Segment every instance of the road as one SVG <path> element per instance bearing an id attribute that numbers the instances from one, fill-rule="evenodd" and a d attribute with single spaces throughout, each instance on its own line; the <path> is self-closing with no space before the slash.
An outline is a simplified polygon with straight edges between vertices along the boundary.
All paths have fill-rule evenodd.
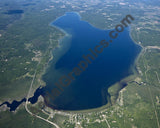
<path id="1" fill-rule="evenodd" d="M 158 126 L 158 128 L 160 128 L 159 119 L 158 119 L 158 116 L 151 91 L 150 86 L 148 85 L 148 90 L 150 95 L 151 101 L 152 102 L 152 105 L 154 109 L 155 116 L 157 121 L 157 126 Z M 143 63 L 144 63 L 144 67 L 145 67 L 146 71 L 145 71 L 145 78 L 146 78 L 146 82 L 149 83 L 148 81 L 147 73 L 150 69 L 148 68 L 149 67 L 147 64 L 147 63 L 145 63 L 144 56 L 143 56 Z M 156 71 L 157 75 L 159 74 Z M 159 77 L 157 77 L 159 81 Z M 145 52 L 146 52 L 146 49 L 145 49 Z M 144 54 L 145 54 L 145 53 Z M 146 65 L 145 64 L 146 64 Z"/>
<path id="2" fill-rule="evenodd" d="M 148 48 L 149 49 L 159 49 L 160 51 L 160 47 L 158 46 L 148 46 L 144 47 L 144 46 L 140 44 L 140 45 L 142 48 L 144 52 L 143 53 L 143 57 L 141 58 L 143 58 L 143 62 L 145 69 L 146 69 L 144 75 L 145 73 L 146 82 L 148 83 L 147 71 L 148 72 L 150 70 L 148 65 L 149 64 L 145 63 L 145 59 L 144 58 L 145 58 L 145 54 Z M 156 116 L 157 124 L 158 128 L 160 128 L 159 119 L 158 118 L 156 109 L 154 103 L 153 98 L 150 87 L 148 84 L 148 89 L 150 96 L 153 108 L 154 108 L 155 118 Z M 139 33 L 138 29 L 137 31 L 137 33 L 138 41 L 140 39 L 139 36 L 138 32 Z M 157 75 L 158 80 L 159 82 L 158 72 Z"/>
<path id="3" fill-rule="evenodd" d="M 36 76 L 37 70 L 36 68 L 31 84 L 28 92 L 28 94 L 26 100 L 25 108 L 28 113 L 32 116 L 36 117 L 47 122 L 48 123 L 49 123 L 57 128 L 60 128 L 58 125 L 44 118 L 32 113 L 28 108 L 27 106 L 29 103 L 28 99 L 29 99 L 30 94 L 32 90 L 33 84 Z M 39 66 L 40 62 L 37 64 L 37 68 Z"/>
<path id="4" fill-rule="evenodd" d="M 157 71 L 154 72 L 156 73 L 158 82 L 160 83 L 160 81 Z"/>

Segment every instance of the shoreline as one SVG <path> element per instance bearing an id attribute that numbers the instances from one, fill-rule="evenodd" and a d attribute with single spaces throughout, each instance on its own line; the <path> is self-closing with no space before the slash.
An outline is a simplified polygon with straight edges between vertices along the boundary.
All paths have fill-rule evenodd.
<path id="1" fill-rule="evenodd" d="M 133 73 L 120 80 L 121 81 L 126 81 L 126 83 L 127 83 L 132 80 L 129 79 L 133 79 L 137 76 L 138 72 L 136 69 L 137 66 L 136 66 L 138 62 L 139 58 L 140 57 L 142 52 L 143 52 L 143 47 L 139 44 L 137 43 L 139 42 L 134 41 L 134 40 L 131 35 L 132 28 L 131 30 L 129 27 L 129 35 L 131 39 L 134 43 L 142 48 L 138 54 L 135 58 L 133 65 L 132 64 L 129 70 L 133 71 L 131 72 Z M 111 106 L 110 103 L 108 103 L 100 107 L 88 109 L 80 110 L 68 110 L 64 111 L 66 110 L 61 110 L 53 109 L 52 107 L 46 106 L 47 107 L 53 111 L 56 111 L 70 113 L 82 113 L 97 111 L 101 110 L 105 108 L 107 108 Z M 52 25 L 51 24 L 52 23 L 58 19 L 57 17 L 57 19 L 50 23 L 50 24 L 51 26 L 56 28 L 57 29 L 58 29 L 64 33 L 65 35 L 64 37 L 59 39 L 59 41 L 69 35 L 69 34 L 60 28 L 54 25 Z M 118 82 L 114 84 L 109 87 L 108 89 L 109 91 L 109 88 L 113 86 L 118 83 Z M 121 88 L 118 92 L 118 95 L 120 91 L 126 87 Z M 81 15 L 80 18 L 82 18 Z M 111 30 L 113 29 L 108 29 Z"/>

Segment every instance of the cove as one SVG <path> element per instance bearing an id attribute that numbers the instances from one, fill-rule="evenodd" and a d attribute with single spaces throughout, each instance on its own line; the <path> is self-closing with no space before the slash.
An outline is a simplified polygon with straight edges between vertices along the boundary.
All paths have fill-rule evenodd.
<path id="1" fill-rule="evenodd" d="M 73 68 L 77 66 L 79 62 L 83 60 L 82 55 L 87 55 L 92 53 L 87 49 L 93 49 L 100 41 L 104 39 L 108 41 L 111 40 L 108 35 L 109 35 L 109 30 L 102 30 L 94 27 L 86 21 L 82 21 L 78 13 L 72 12 L 67 12 L 66 14 L 60 17 L 50 24 L 54 27 L 56 27 L 66 33 L 66 36 L 60 40 L 59 46 L 53 52 L 54 59 L 51 62 L 50 66 L 47 70 L 45 74 L 43 75 L 43 79 L 46 83 L 46 87 L 43 88 L 45 102 L 49 107 L 60 110 L 79 110 L 95 108 L 99 107 L 108 103 L 107 97 L 109 96 L 107 89 L 115 83 L 118 82 L 127 76 L 133 74 L 132 68 L 133 68 L 136 57 L 139 53 L 141 49 L 140 46 L 136 45 L 132 40 L 129 34 L 129 29 L 128 27 L 115 39 L 109 45 L 102 53 L 98 55 L 95 60 L 92 60 L 92 64 L 88 64 L 87 69 L 78 76 L 75 79 L 69 86 L 65 87 L 59 96 L 53 99 L 54 94 L 52 90 L 56 87 L 55 83 L 57 83 L 59 78 L 65 75 L 67 75 L 71 72 Z"/>

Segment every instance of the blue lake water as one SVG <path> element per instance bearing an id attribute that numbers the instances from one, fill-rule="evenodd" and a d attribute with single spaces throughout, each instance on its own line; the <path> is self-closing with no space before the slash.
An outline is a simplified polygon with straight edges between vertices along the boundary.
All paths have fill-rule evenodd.
<path id="1" fill-rule="evenodd" d="M 134 43 L 130 37 L 129 32 L 129 28 L 127 28 L 121 33 L 119 33 L 119 36 L 110 43 L 108 47 L 104 48 L 103 53 L 97 54 L 98 58 L 94 56 L 95 61 L 90 58 L 91 64 L 88 63 L 88 67 L 78 76 L 73 75 L 75 78 L 69 86 L 65 87 L 59 96 L 54 100 L 50 97 L 55 94 L 50 91 L 55 88 L 55 84 L 61 76 L 69 74 L 72 70 L 72 69 L 78 65 L 80 61 L 85 60 L 82 55 L 86 56 L 91 53 L 88 49 L 94 50 L 95 46 L 99 45 L 100 41 L 105 39 L 106 41 L 110 41 L 109 34 L 109 30 L 102 30 L 94 27 L 86 21 L 82 21 L 80 16 L 77 13 L 71 12 L 60 17 L 54 21 L 51 25 L 65 31 L 68 35 L 61 40 L 60 45 L 53 53 L 54 58 L 49 68 L 43 78 L 47 85 L 44 89 L 45 92 L 49 92 L 50 95 L 46 94 L 45 96 L 46 102 L 49 106 L 56 109 L 69 110 L 78 110 L 94 108 L 99 107 L 107 103 L 107 97 L 108 95 L 107 90 L 110 86 L 119 81 L 125 77 L 133 73 L 130 67 L 133 67 L 134 63 L 136 57 L 140 51 L 140 47 Z"/>
<path id="2" fill-rule="evenodd" d="M 95 108 L 99 107 L 108 103 L 108 96 L 109 98 L 108 89 L 109 87 L 117 82 L 119 82 L 124 78 L 134 73 L 132 70 L 134 66 L 134 62 L 141 49 L 140 47 L 133 42 L 129 34 L 129 28 L 125 28 L 125 30 L 119 34 L 117 38 L 113 40 L 109 38 L 109 34 L 110 30 L 102 30 L 94 27 L 86 21 L 82 21 L 78 13 L 70 12 L 60 17 L 53 22 L 50 26 L 56 27 L 60 29 L 66 33 L 66 36 L 60 40 L 59 46 L 52 52 L 54 57 L 50 64 L 50 65 L 46 72 L 43 76 L 43 80 L 47 83 L 45 87 L 40 87 L 35 91 L 34 96 L 29 98 L 29 101 L 33 104 L 37 102 L 39 96 L 42 95 L 44 98 L 46 104 L 50 107 L 61 110 L 79 110 Z M 76 76 L 74 72 L 71 76 L 75 78 L 67 87 L 63 87 L 63 91 L 59 91 L 59 96 L 55 97 L 54 98 L 56 86 L 55 83 L 57 83 L 61 77 L 65 75 L 68 79 L 68 74 L 73 71 L 76 66 L 81 72 Z M 1 106 L 5 104 L 10 107 L 10 111 L 14 111 L 20 104 L 26 101 L 25 98 L 20 101 L 13 101 L 12 103 L 6 102 L 0 105 Z M 112 43 L 109 43 L 109 46 L 104 48 L 103 47 L 104 45 L 98 48 L 99 51 L 102 47 L 104 52 L 95 54 L 95 47 L 99 45 L 102 40 L 108 41 L 112 40 Z M 78 64 L 83 61 L 86 64 L 81 64 L 81 69 Z M 88 57 L 88 61 L 84 58 L 88 55 L 91 55 L 92 57 Z M 124 82 L 122 86 L 127 86 Z M 83 71 L 82 67 L 86 67 Z M 81 57 L 84 55 L 85 57 Z M 60 84 L 62 88 L 62 84 Z"/>

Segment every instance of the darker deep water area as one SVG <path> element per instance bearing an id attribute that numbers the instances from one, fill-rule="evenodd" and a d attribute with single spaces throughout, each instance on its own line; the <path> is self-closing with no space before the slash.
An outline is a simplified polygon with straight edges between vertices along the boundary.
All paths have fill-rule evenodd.
<path id="1" fill-rule="evenodd" d="M 79 110 L 95 108 L 100 107 L 108 103 L 107 98 L 109 95 L 107 89 L 112 85 L 126 77 L 134 73 L 130 68 L 134 68 L 134 63 L 137 56 L 140 52 L 141 48 L 133 42 L 129 34 L 129 28 L 125 28 L 125 30 L 121 33 L 119 35 L 111 44 L 110 42 L 108 47 L 104 48 L 102 53 L 98 54 L 96 58 L 88 49 L 93 49 L 98 45 L 100 41 L 105 40 L 109 42 L 110 38 L 109 37 L 109 30 L 102 30 L 94 27 L 86 21 L 82 21 L 80 16 L 76 13 L 72 12 L 69 12 L 55 20 L 50 26 L 56 27 L 65 32 L 66 36 L 60 40 L 59 46 L 53 52 L 54 59 L 50 63 L 50 65 L 43 77 L 44 82 L 46 82 L 46 86 L 42 88 L 38 88 L 34 94 L 35 95 L 28 100 L 33 104 L 36 103 L 41 94 L 44 98 L 46 103 L 49 107 L 60 110 Z M 90 57 L 91 64 L 88 63 L 88 67 L 83 71 L 79 76 L 72 75 L 76 78 L 74 79 L 69 86 L 62 88 L 64 89 L 57 98 L 53 101 L 52 95 L 54 95 L 52 90 L 56 87 L 55 83 L 57 83 L 59 78 L 65 75 L 66 77 L 71 71 L 72 73 L 73 68 L 78 67 L 78 64 L 82 61 L 86 61 L 82 56 L 86 56 L 89 54 L 95 57 L 93 61 Z M 21 101 L 13 104 L 9 104 L 5 102 L 2 104 L 6 104 L 10 109 L 15 109 L 21 102 L 25 102 L 25 98 Z"/>
<path id="2" fill-rule="evenodd" d="M 22 10 L 8 10 L 8 11 L 4 13 L 10 15 L 17 14 L 23 14 L 25 12 Z"/>

